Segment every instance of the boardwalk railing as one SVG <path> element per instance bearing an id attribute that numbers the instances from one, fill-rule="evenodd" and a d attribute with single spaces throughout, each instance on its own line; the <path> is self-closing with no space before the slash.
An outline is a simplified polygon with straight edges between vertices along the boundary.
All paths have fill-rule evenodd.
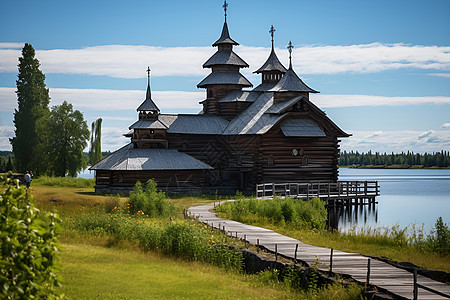
<path id="1" fill-rule="evenodd" d="M 355 199 L 374 198 L 379 195 L 379 186 L 377 181 L 339 181 L 335 182 L 319 182 L 297 183 L 265 183 L 256 185 L 256 197 L 272 197 L 275 195 L 285 197 L 292 197 L 304 199 L 308 199 L 314 197 L 318 197 L 325 200 L 336 199 L 336 200 Z"/>

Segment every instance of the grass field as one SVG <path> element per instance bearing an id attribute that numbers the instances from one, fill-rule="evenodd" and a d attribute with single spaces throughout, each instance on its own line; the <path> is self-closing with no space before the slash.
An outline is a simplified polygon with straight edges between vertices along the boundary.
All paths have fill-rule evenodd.
<path id="1" fill-rule="evenodd" d="M 121 246 L 109 247 L 98 245 L 92 245 L 75 241 L 67 241 L 62 244 L 61 260 L 62 268 L 60 274 L 63 279 L 63 292 L 69 299 L 291 299 L 299 296 L 286 289 L 264 286 L 257 277 L 227 272 L 222 269 L 204 264 L 183 261 L 163 256 L 153 252 L 145 253 L 137 249 L 120 247 Z"/>
<path id="2" fill-rule="evenodd" d="M 108 235 L 97 236 L 87 233 L 83 233 L 70 229 L 65 229 L 61 232 L 60 243 L 60 261 L 61 269 L 59 273 L 62 279 L 62 291 L 68 299 L 214 299 L 291 299 L 295 298 L 308 299 L 359 299 L 360 287 L 351 284 L 348 288 L 338 284 L 330 286 L 323 290 L 312 290 L 308 292 L 295 291 L 269 274 L 246 275 L 235 271 L 229 271 L 204 263 L 184 261 L 178 258 L 164 255 L 156 251 L 143 252 L 137 245 L 124 241 L 119 241 Z M 36 199 L 36 203 L 39 209 L 56 211 L 66 220 L 94 210 L 103 211 L 107 203 L 113 201 L 125 202 L 126 198 L 117 196 L 97 195 L 92 187 L 83 187 L 48 185 L 40 184 L 38 180 L 33 182 L 31 190 Z M 203 198 L 184 197 L 169 199 L 178 207 L 177 211 L 180 215 L 183 209 L 196 204 L 209 203 L 215 200 Z"/>

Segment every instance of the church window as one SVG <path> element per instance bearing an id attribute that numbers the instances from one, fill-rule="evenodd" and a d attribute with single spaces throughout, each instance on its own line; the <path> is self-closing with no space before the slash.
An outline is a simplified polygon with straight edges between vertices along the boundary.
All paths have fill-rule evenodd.
<path id="1" fill-rule="evenodd" d="M 274 160 L 273 155 L 270 155 L 268 158 L 268 165 L 271 166 L 274 164 Z"/>

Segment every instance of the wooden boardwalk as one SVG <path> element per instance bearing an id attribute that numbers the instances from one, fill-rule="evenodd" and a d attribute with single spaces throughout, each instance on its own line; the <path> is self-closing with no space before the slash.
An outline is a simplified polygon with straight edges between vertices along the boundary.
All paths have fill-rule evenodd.
<path id="1" fill-rule="evenodd" d="M 319 259 L 318 269 L 325 271 L 330 271 L 330 259 L 331 249 L 313 246 L 292 238 L 287 237 L 270 230 L 226 219 L 218 218 L 212 210 L 218 203 L 208 205 L 191 207 L 187 212 L 197 218 L 201 222 L 222 230 L 224 229 L 230 235 L 246 240 L 250 243 L 257 244 L 259 239 L 259 245 L 271 251 L 275 252 L 276 247 L 279 254 L 287 257 L 294 258 L 296 246 L 298 244 L 297 259 L 304 261 L 310 265 L 314 264 L 317 256 Z M 402 298 L 409 299 L 413 299 L 413 274 L 407 271 L 374 259 L 370 259 L 370 276 L 369 283 Z M 335 273 L 349 275 L 358 282 L 365 283 L 367 279 L 367 268 L 369 258 L 359 254 L 345 252 L 334 250 L 332 261 L 332 271 Z M 422 285 L 450 296 L 450 285 L 438 282 L 423 276 L 417 275 L 417 282 Z M 419 287 L 418 292 L 418 299 L 448 299 L 448 298 L 434 294 Z"/>

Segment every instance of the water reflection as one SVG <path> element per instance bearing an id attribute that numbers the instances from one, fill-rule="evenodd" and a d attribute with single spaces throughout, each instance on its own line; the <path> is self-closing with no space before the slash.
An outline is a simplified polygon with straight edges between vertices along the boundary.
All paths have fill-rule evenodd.
<path id="1" fill-rule="evenodd" d="M 377 225 L 378 221 L 378 206 L 374 203 L 369 204 L 359 205 L 350 205 L 328 206 L 328 213 L 327 228 L 336 230 L 345 231 L 356 226 L 360 228 L 369 226 L 373 227 Z"/>

